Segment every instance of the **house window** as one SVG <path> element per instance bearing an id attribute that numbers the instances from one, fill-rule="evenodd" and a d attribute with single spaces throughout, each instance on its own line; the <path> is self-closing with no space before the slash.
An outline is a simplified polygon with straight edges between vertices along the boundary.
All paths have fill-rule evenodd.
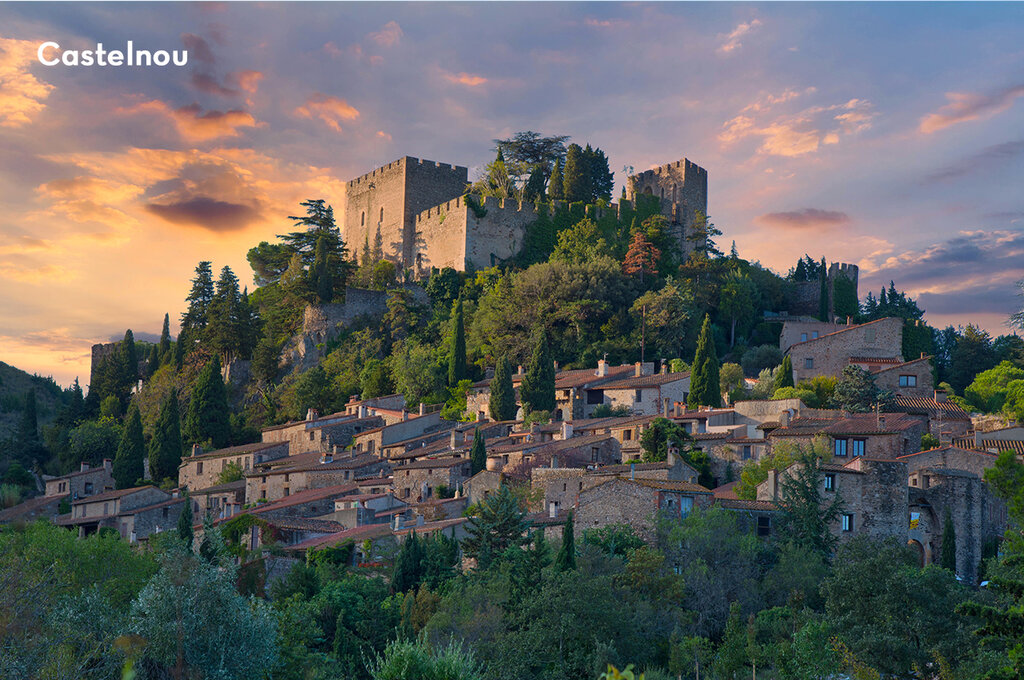
<path id="1" fill-rule="evenodd" d="M 103 508 L 103 515 L 107 515 L 108 513 L 108 503 L 104 503 Z"/>
<path id="2" fill-rule="evenodd" d="M 768 516 L 757 516 L 757 535 L 761 537 L 766 537 L 770 535 L 771 529 L 771 518 Z"/>
<path id="3" fill-rule="evenodd" d="M 635 390 L 634 399 L 634 403 L 638 403 L 642 401 L 642 390 L 638 389 Z"/>
<path id="4" fill-rule="evenodd" d="M 84 487 L 84 495 L 88 495 L 92 494 L 93 490 L 93 484 L 90 482 L 85 482 Z"/>
<path id="5" fill-rule="evenodd" d="M 563 483 L 563 492 L 566 492 L 567 490 L 567 483 Z"/>
<path id="6" fill-rule="evenodd" d="M 198 462 L 196 468 L 196 473 L 199 475 L 203 474 L 203 462 Z"/>
<path id="7" fill-rule="evenodd" d="M 838 457 L 847 457 L 847 440 L 843 439 L 836 439 L 834 442 L 834 455 Z"/>
<path id="8" fill-rule="evenodd" d="M 816 339 L 820 336 L 819 335 L 818 331 L 813 331 L 812 334 L 812 339 Z"/>
<path id="9" fill-rule="evenodd" d="M 824 478 L 824 486 L 825 490 L 830 491 L 835 490 L 835 474 L 826 474 Z"/>
<path id="10" fill-rule="evenodd" d="M 809 357 L 805 359 L 804 364 L 804 368 L 807 369 L 813 369 L 814 367 L 814 359 Z"/>
<path id="11" fill-rule="evenodd" d="M 899 387 L 917 387 L 917 375 L 899 375 Z"/>
<path id="12" fill-rule="evenodd" d="M 265 489 L 261 489 L 260 498 L 264 500 L 267 498 L 266 490 Z"/>
<path id="13" fill-rule="evenodd" d="M 806 333 L 801 333 L 800 339 L 802 343 L 808 340 L 808 334 Z"/>
<path id="14" fill-rule="evenodd" d="M 169 508 L 165 507 L 162 510 L 162 514 L 164 519 L 168 519 L 169 515 Z"/>
<path id="15" fill-rule="evenodd" d="M 596 462 L 598 460 L 599 448 L 595 446 L 596 447 L 592 447 L 591 452 L 592 458 L 592 462 Z"/>
<path id="16" fill-rule="evenodd" d="M 681 516 L 685 516 L 692 510 L 693 504 L 693 497 L 680 497 L 680 512 Z"/>
<path id="17" fill-rule="evenodd" d="M 865 440 L 861 439 L 855 439 L 851 441 L 852 449 L 852 455 L 856 457 L 857 456 L 863 456 L 865 453 Z"/>
<path id="18" fill-rule="evenodd" d="M 742 460 L 749 460 L 751 457 L 751 445 L 744 445 L 742 451 Z"/>
<path id="19" fill-rule="evenodd" d="M 601 390 L 587 390 L 587 404 L 602 404 L 604 400 L 603 391 Z"/>
<path id="20" fill-rule="evenodd" d="M 283 495 L 286 497 L 290 495 L 290 488 L 288 487 L 284 487 L 283 491 Z"/>
<path id="21" fill-rule="evenodd" d="M 410 496 L 410 491 L 412 491 L 408 488 L 404 488 L 406 489 L 403 489 L 403 498 L 409 498 Z"/>
<path id="22" fill-rule="evenodd" d="M 632 438 L 632 431 L 630 430 L 624 430 L 623 433 L 623 441 L 630 441 Z"/>
<path id="23" fill-rule="evenodd" d="M 854 532 L 854 518 L 853 514 L 843 514 L 841 519 L 842 529 L 843 532 Z"/>
<path id="24" fill-rule="evenodd" d="M 313 441 L 314 439 L 314 432 L 309 432 L 309 441 Z"/>
<path id="25" fill-rule="evenodd" d="M 874 327 L 870 327 L 865 329 L 865 340 L 867 344 L 874 344 L 876 335 Z"/>

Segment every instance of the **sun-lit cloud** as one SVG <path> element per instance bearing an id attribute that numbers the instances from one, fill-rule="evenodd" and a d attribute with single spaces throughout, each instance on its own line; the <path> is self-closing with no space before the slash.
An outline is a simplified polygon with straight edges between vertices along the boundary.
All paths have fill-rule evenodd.
<path id="1" fill-rule="evenodd" d="M 1003 88 L 987 94 L 963 92 L 946 92 L 947 104 L 935 112 L 926 115 L 920 120 L 919 131 L 928 134 L 965 122 L 996 115 L 1009 109 L 1018 97 L 1024 96 L 1024 83 Z"/>
<path id="2" fill-rule="evenodd" d="M 130 106 L 116 109 L 116 113 L 127 114 L 163 115 L 170 119 L 183 139 L 189 142 L 205 141 L 225 137 L 238 137 L 241 133 L 240 128 L 257 127 L 257 120 L 249 113 L 239 109 L 226 111 L 210 110 L 203 112 L 199 104 L 195 103 L 175 109 L 162 100 L 151 100 Z"/>
<path id="3" fill-rule="evenodd" d="M 373 42 L 383 47 L 390 47 L 395 45 L 400 41 L 404 34 L 399 24 L 395 21 L 389 21 L 378 31 L 370 33 L 367 37 Z"/>
<path id="4" fill-rule="evenodd" d="M 39 45 L 35 41 L 0 38 L 0 127 L 19 127 L 27 125 L 32 122 L 33 117 L 45 108 L 44 100 L 48 98 L 55 86 L 38 79 L 30 71 L 29 66 L 36 62 L 36 51 Z"/>
<path id="5" fill-rule="evenodd" d="M 718 36 L 723 40 L 716 50 L 721 53 L 729 53 L 734 51 L 742 46 L 741 38 L 749 34 L 763 24 L 759 19 L 754 19 L 748 22 L 738 24 L 734 30 L 727 34 Z"/>
<path id="6" fill-rule="evenodd" d="M 294 110 L 295 115 L 305 119 L 318 118 L 334 131 L 342 132 L 341 122 L 356 120 L 360 114 L 358 110 L 343 99 L 317 92 L 311 95 L 302 106 L 298 107 Z"/>
<path id="7" fill-rule="evenodd" d="M 848 215 L 840 211 L 833 211 L 814 208 L 804 208 L 799 210 L 767 213 L 756 217 L 757 221 L 766 225 L 788 229 L 827 229 L 849 224 L 851 220 Z"/>
<path id="8" fill-rule="evenodd" d="M 727 147 L 749 137 L 761 138 L 761 143 L 757 150 L 759 154 L 789 157 L 799 156 L 817 151 L 821 146 L 838 144 L 844 136 L 856 135 L 870 128 L 875 114 L 869 101 L 855 97 L 843 103 L 821 106 L 810 106 L 794 113 L 776 112 L 778 106 L 792 102 L 804 95 L 815 93 L 814 87 L 801 91 L 788 89 L 780 95 L 765 95 L 744 108 L 739 115 L 725 122 L 717 138 Z"/>
<path id="9" fill-rule="evenodd" d="M 463 72 L 456 73 L 444 72 L 442 76 L 449 82 L 467 86 L 468 87 L 478 87 L 488 83 L 488 79 L 482 76 Z"/>
<path id="10" fill-rule="evenodd" d="M 386 132 L 382 130 L 378 130 L 375 134 L 375 136 L 381 139 L 388 141 L 392 141 L 392 136 Z"/>

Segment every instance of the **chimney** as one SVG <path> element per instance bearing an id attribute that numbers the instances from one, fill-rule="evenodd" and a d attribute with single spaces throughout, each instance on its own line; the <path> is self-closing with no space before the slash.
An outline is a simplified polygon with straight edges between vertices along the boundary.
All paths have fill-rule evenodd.
<path id="1" fill-rule="evenodd" d="M 848 326 L 852 325 L 852 316 L 848 316 L 847 319 L 847 324 Z"/>
<path id="2" fill-rule="evenodd" d="M 782 427 L 788 427 L 791 421 L 792 414 L 790 409 L 786 409 L 780 413 L 779 422 Z"/>
<path id="3" fill-rule="evenodd" d="M 770 500 L 775 500 L 777 495 L 778 481 L 778 472 L 774 469 L 769 469 L 767 480 L 767 490 Z"/>
<path id="4" fill-rule="evenodd" d="M 90 465 L 86 462 L 83 461 L 80 466 L 80 471 L 85 471 L 90 469 Z"/>
<path id="5" fill-rule="evenodd" d="M 602 377 L 607 376 L 608 372 L 607 361 L 604 359 L 599 359 L 598 362 L 596 374 L 598 377 Z"/>
<path id="6" fill-rule="evenodd" d="M 553 365 L 555 373 L 557 373 L 559 370 L 559 363 L 557 360 L 553 360 Z"/>
<path id="7" fill-rule="evenodd" d="M 518 365 L 517 368 L 517 375 L 523 375 L 524 373 L 524 369 L 523 365 Z"/>
<path id="8" fill-rule="evenodd" d="M 361 404 L 358 408 L 358 418 L 366 418 L 368 413 L 367 405 Z"/>
<path id="9" fill-rule="evenodd" d="M 634 377 L 641 377 L 643 374 L 643 366 L 641 362 L 636 362 L 634 366 Z"/>
<path id="10" fill-rule="evenodd" d="M 452 429 L 450 436 L 450 448 L 455 449 L 458 443 L 457 438 L 458 433 L 456 429 Z"/>
<path id="11" fill-rule="evenodd" d="M 309 408 L 307 412 L 306 419 L 308 421 L 313 421 L 317 420 L 319 414 L 317 410 L 313 408 Z"/>
<path id="12" fill-rule="evenodd" d="M 533 433 L 538 433 L 540 429 L 540 424 L 535 421 L 531 423 L 529 432 Z"/>
<path id="13" fill-rule="evenodd" d="M 150 480 L 150 466 L 148 456 L 143 458 L 143 480 Z"/>
<path id="14" fill-rule="evenodd" d="M 196 456 L 202 455 L 203 451 L 200 445 L 197 443 L 192 446 L 191 456 L 195 457 Z"/>
<path id="15" fill-rule="evenodd" d="M 392 529 L 397 532 L 401 527 L 401 514 L 397 513 L 393 516 L 392 523 Z"/>
<path id="16" fill-rule="evenodd" d="M 103 459 L 103 467 L 106 471 L 110 472 L 112 469 L 112 460 L 108 458 L 104 458 L 106 459 Z"/>
<path id="17" fill-rule="evenodd" d="M 322 455 L 320 461 L 323 464 L 333 463 L 334 457 L 333 453 L 327 452 Z"/>
<path id="18" fill-rule="evenodd" d="M 549 510 L 548 514 L 549 518 L 557 518 L 557 503 L 553 501 L 549 503 Z"/>
<path id="19" fill-rule="evenodd" d="M 561 424 L 561 440 L 567 440 L 573 438 L 573 425 L 571 421 L 563 421 Z"/>
<path id="20" fill-rule="evenodd" d="M 426 406 L 422 401 L 419 405 L 419 409 L 418 412 L 419 416 L 423 416 L 426 415 Z"/>
<path id="21" fill-rule="evenodd" d="M 947 392 L 944 390 L 935 390 L 934 395 L 934 400 L 938 403 L 943 403 L 947 402 L 948 398 Z"/>
<path id="22" fill-rule="evenodd" d="M 424 525 L 425 521 L 424 516 L 422 515 L 417 515 L 416 518 L 416 526 L 419 527 Z"/>
<path id="23" fill-rule="evenodd" d="M 670 398 L 663 398 L 663 412 L 662 414 L 665 419 L 669 418 L 670 406 Z"/>
<path id="24" fill-rule="evenodd" d="M 924 359 L 926 357 L 926 353 L 925 352 L 921 352 L 920 355 L 920 359 Z"/>
<path id="25" fill-rule="evenodd" d="M 402 412 L 402 422 L 406 422 L 408 420 L 409 416 L 409 412 L 405 409 L 403 407 Z"/>
<path id="26" fill-rule="evenodd" d="M 669 364 L 667 359 L 661 359 L 660 372 L 663 375 L 667 375 L 669 372 Z"/>

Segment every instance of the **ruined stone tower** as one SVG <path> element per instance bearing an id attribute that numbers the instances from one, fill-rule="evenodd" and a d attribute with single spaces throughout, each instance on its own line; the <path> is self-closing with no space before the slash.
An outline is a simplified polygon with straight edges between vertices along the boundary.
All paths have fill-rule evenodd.
<path id="1" fill-rule="evenodd" d="M 707 216 L 707 190 L 708 180 L 707 171 L 686 158 L 628 177 L 626 183 L 626 199 L 634 202 L 639 194 L 653 195 L 661 199 L 662 213 L 670 220 L 677 237 L 682 241 L 684 253 L 687 248 L 685 236 L 694 223 L 697 211 Z"/>
<path id="2" fill-rule="evenodd" d="M 468 168 L 405 156 L 346 183 L 345 196 L 344 239 L 353 252 L 360 252 L 367 238 L 372 245 L 379 228 L 382 237 L 384 256 L 402 267 L 409 268 L 415 265 L 416 238 L 415 223 L 417 214 L 431 207 L 463 195 L 468 181 Z"/>

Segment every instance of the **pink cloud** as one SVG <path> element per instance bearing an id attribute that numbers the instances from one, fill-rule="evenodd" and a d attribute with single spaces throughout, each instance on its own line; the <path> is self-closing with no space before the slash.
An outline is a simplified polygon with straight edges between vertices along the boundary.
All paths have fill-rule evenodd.
<path id="1" fill-rule="evenodd" d="M 919 125 L 919 131 L 925 134 L 929 134 L 957 124 L 995 115 L 1009 109 L 1017 98 L 1024 95 L 1024 85 L 1016 85 L 989 94 L 946 92 L 947 104 L 938 110 L 923 117 Z"/>
<path id="2" fill-rule="evenodd" d="M 358 110 L 349 104 L 343 99 L 317 92 L 310 96 L 304 105 L 296 108 L 294 112 L 299 117 L 309 119 L 318 118 L 334 131 L 339 132 L 343 131 L 340 124 L 343 121 L 350 121 L 358 118 L 360 114 Z"/>
<path id="3" fill-rule="evenodd" d="M 31 123 L 34 116 L 45 108 L 44 100 L 48 98 L 54 86 L 38 79 L 29 72 L 29 65 L 35 62 L 38 45 L 35 41 L 0 38 L 0 127 L 20 127 Z"/>
<path id="4" fill-rule="evenodd" d="M 754 19 L 749 22 L 741 23 L 731 32 L 725 35 L 720 35 L 724 40 L 716 50 L 721 53 L 730 53 L 742 46 L 741 39 L 763 24 L 759 19 Z"/>
<path id="5" fill-rule="evenodd" d="M 470 87 L 478 87 L 487 83 L 489 80 L 485 77 L 464 72 L 456 73 L 451 73 L 445 72 L 443 77 L 450 82 L 463 85 Z"/>
<path id="6" fill-rule="evenodd" d="M 371 33 L 367 36 L 370 40 L 383 47 L 391 47 L 398 43 L 404 34 L 398 23 L 394 21 L 390 21 L 379 31 Z"/>

